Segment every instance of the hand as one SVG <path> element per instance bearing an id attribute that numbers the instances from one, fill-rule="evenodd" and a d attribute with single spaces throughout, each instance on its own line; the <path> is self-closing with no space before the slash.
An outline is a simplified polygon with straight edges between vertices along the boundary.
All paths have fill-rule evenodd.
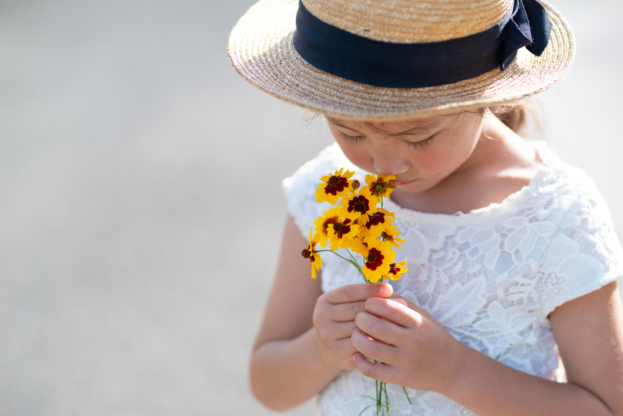
<path id="1" fill-rule="evenodd" d="M 316 333 L 317 346 L 323 362 L 333 369 L 340 370 L 354 368 L 352 355 L 357 352 L 351 341 L 351 335 L 356 327 L 355 318 L 358 314 L 365 311 L 365 303 L 368 298 L 382 298 L 389 297 L 392 293 L 392 287 L 386 283 L 372 284 L 363 283 L 343 286 L 327 292 L 320 296 L 316 303 L 313 314 L 313 323 Z"/>
<path id="2" fill-rule="evenodd" d="M 454 376 L 458 370 L 461 352 L 465 347 L 456 340 L 444 327 L 425 311 L 395 293 L 390 300 L 377 297 L 369 298 L 365 303 L 365 310 L 357 314 L 355 321 L 357 326 L 352 333 L 352 344 L 358 351 L 352 358 L 361 373 L 376 380 L 420 390 L 430 390 L 442 393 L 449 387 Z M 384 364 L 375 364 L 366 360 L 364 356 L 368 357 Z"/>

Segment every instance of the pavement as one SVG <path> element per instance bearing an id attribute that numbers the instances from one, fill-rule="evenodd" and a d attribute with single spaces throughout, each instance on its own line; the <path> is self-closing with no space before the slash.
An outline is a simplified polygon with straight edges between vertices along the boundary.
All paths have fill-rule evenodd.
<path id="1" fill-rule="evenodd" d="M 117 416 L 272 415 L 250 395 L 247 378 L 248 357 L 275 268 L 278 246 L 286 212 L 279 182 L 332 141 L 321 121 L 306 122 L 311 114 L 281 102 L 247 85 L 229 65 L 225 49 L 229 30 L 254 1 L 177 0 L 5 0 L 0 2 L 0 341 L 0 416 Z M 619 78 L 621 31 L 616 30 L 623 3 L 601 0 L 586 2 L 567 0 L 554 3 L 569 20 L 577 35 L 578 57 L 568 78 L 536 101 L 546 114 L 541 136 L 566 160 L 587 170 L 609 202 L 618 235 L 623 237 L 623 196 L 620 192 L 622 142 L 619 123 L 623 85 Z M 309 403 L 284 415 L 312 415 Z"/>

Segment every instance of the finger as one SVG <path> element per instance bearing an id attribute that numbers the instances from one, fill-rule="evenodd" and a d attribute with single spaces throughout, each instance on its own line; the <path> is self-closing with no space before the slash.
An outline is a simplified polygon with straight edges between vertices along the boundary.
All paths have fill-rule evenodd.
<path id="1" fill-rule="evenodd" d="M 351 338 L 352 343 L 357 350 L 366 356 L 372 359 L 380 362 L 391 363 L 395 355 L 396 347 L 380 342 L 376 341 L 372 339 L 358 328 L 355 328 L 352 333 Z"/>
<path id="2" fill-rule="evenodd" d="M 422 315 L 415 310 L 403 304 L 390 299 L 370 298 L 365 303 L 365 307 L 367 312 L 386 319 L 394 323 L 403 327 L 417 327 L 422 321 Z"/>
<path id="3" fill-rule="evenodd" d="M 356 328 L 356 324 L 353 320 L 349 322 L 334 322 L 325 326 L 321 328 L 317 328 L 317 333 L 319 338 L 326 344 L 328 344 L 343 339 L 350 338 L 352 331 Z"/>
<path id="4" fill-rule="evenodd" d="M 354 302 L 343 303 L 335 305 L 330 305 L 330 315 L 332 320 L 339 322 L 353 321 L 358 313 L 365 311 L 365 301 L 360 301 Z"/>
<path id="5" fill-rule="evenodd" d="M 399 302 L 400 303 L 405 305 L 411 309 L 419 313 L 424 316 L 428 317 L 429 316 L 428 312 L 413 303 L 399 294 L 393 293 L 391 297 L 390 296 L 391 299 Z M 400 302 L 401 299 L 404 302 Z"/>
<path id="6" fill-rule="evenodd" d="M 396 369 L 390 365 L 376 364 L 369 361 L 360 353 L 354 353 L 352 357 L 358 370 L 364 375 L 370 378 L 391 383 L 396 377 Z"/>
<path id="7" fill-rule="evenodd" d="M 404 305 L 408 306 L 407 302 L 408 302 L 405 298 L 400 295 L 396 293 L 392 293 L 392 294 L 390 297 L 391 300 L 398 302 Z"/>
<path id="8" fill-rule="evenodd" d="M 357 350 L 352 343 L 350 337 L 337 341 L 333 343 L 333 351 L 337 354 L 342 357 L 347 357 L 357 352 Z"/>
<path id="9" fill-rule="evenodd" d="M 396 345 L 398 341 L 404 337 L 404 328 L 401 327 L 392 322 L 366 312 L 362 312 L 356 316 L 355 322 L 357 327 L 368 335 L 387 344 Z"/>
<path id="10" fill-rule="evenodd" d="M 405 306 L 408 306 L 407 301 L 401 298 L 394 297 L 394 294 L 391 294 L 393 295 L 389 298 L 393 301 L 401 304 Z"/>
<path id="11" fill-rule="evenodd" d="M 382 298 L 391 296 L 393 289 L 389 284 L 383 283 L 375 283 L 373 284 L 364 283 L 360 284 L 355 284 L 342 286 L 327 293 L 327 301 L 332 304 L 338 304 L 351 302 L 364 301 L 370 297 L 380 297 Z"/>

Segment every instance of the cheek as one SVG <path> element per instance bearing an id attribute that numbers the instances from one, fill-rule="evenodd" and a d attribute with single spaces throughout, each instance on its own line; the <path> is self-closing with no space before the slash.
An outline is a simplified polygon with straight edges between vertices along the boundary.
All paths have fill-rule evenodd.
<path id="1" fill-rule="evenodd" d="M 417 169 L 418 173 L 424 176 L 434 176 L 442 175 L 454 165 L 454 149 L 450 149 L 445 146 L 432 146 L 422 151 L 411 152 L 414 154 L 410 157 L 411 165 Z"/>
<path id="2" fill-rule="evenodd" d="M 439 141 L 436 146 L 428 147 L 427 151 L 421 152 L 412 157 L 412 165 L 417 167 L 420 172 L 424 174 L 428 174 L 432 176 L 446 176 L 464 163 L 471 153 L 472 149 L 471 140 L 452 141 L 450 140 Z"/>

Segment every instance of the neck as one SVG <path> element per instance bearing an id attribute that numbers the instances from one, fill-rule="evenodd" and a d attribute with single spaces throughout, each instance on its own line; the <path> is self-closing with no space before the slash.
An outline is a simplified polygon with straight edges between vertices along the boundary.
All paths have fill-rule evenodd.
<path id="1" fill-rule="evenodd" d="M 499 153 L 499 147 L 504 146 L 509 134 L 513 132 L 496 117 L 492 115 L 483 119 L 480 131 L 479 137 L 470 155 L 464 163 L 448 177 L 459 175 L 488 163 Z"/>
<path id="2" fill-rule="evenodd" d="M 472 209 L 486 206 L 492 202 L 498 202 L 524 185 L 523 177 L 529 178 L 540 162 L 532 147 L 493 115 L 482 120 L 478 137 L 468 158 L 453 172 L 432 188 L 416 193 L 406 193 L 397 188 L 392 195 L 392 200 L 402 206 L 418 211 L 442 213 L 466 212 Z M 519 183 L 515 181 L 509 178 L 519 179 Z"/>

